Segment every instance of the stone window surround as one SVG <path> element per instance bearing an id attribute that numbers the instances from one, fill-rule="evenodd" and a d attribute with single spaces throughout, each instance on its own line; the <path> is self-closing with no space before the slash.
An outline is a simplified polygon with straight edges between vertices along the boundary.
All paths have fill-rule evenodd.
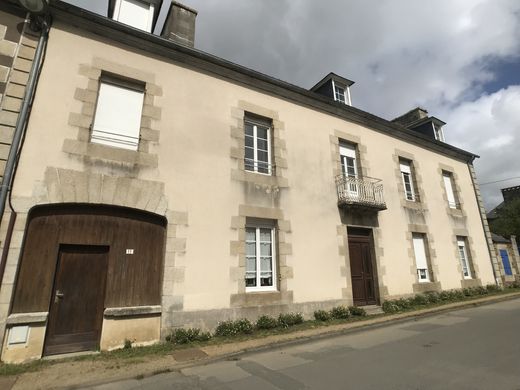
<path id="1" fill-rule="evenodd" d="M 161 305 L 162 309 L 161 326 L 161 334 L 165 335 L 170 328 L 170 313 L 175 310 L 182 310 L 185 266 L 183 260 L 186 249 L 188 218 L 187 212 L 168 209 L 168 201 L 164 193 L 164 183 L 125 177 L 117 177 L 101 174 L 83 172 L 60 168 L 47 167 L 43 181 L 36 182 L 31 197 L 13 197 L 12 202 L 17 214 L 7 258 L 6 266 L 0 290 L 0 335 L 5 336 L 5 329 L 10 302 L 12 297 L 18 264 L 20 260 L 29 212 L 32 206 L 61 203 L 106 204 L 134 208 L 165 216 L 167 220 L 166 239 L 163 270 Z M 10 212 L 5 213 L 0 231 L 5 237 Z M 134 315 L 140 315 L 138 310 Z"/>
<path id="2" fill-rule="evenodd" d="M 144 71 L 101 58 L 94 57 L 91 64 L 80 64 L 79 73 L 87 82 L 86 88 L 76 88 L 74 99 L 82 103 L 81 113 L 70 113 L 68 122 L 70 126 L 77 128 L 77 139 L 64 139 L 62 150 L 66 153 L 83 156 L 87 162 L 90 159 L 116 161 L 127 165 L 156 168 L 158 164 L 158 155 L 151 153 L 152 145 L 159 141 L 159 131 L 153 128 L 154 122 L 161 119 L 161 108 L 154 103 L 156 96 L 162 96 L 162 89 L 155 83 L 155 75 Z M 100 80 L 102 73 L 107 73 L 113 76 L 145 83 L 145 89 L 138 151 L 133 151 L 90 142 L 90 135 L 95 113 L 97 99 L 99 91 Z"/>
<path id="3" fill-rule="evenodd" d="M 511 243 L 507 244 L 503 243 L 495 243 L 494 246 L 496 257 L 501 260 L 498 263 L 500 271 L 500 277 L 505 281 L 512 281 L 516 279 L 516 277 L 519 273 L 517 255 L 515 252 L 515 246 Z M 503 260 L 500 253 L 501 250 L 505 250 L 507 252 L 510 264 L 512 275 L 506 275 Z"/>
<path id="4" fill-rule="evenodd" d="M 233 163 L 231 170 L 231 178 L 234 180 L 252 183 L 260 186 L 270 193 L 277 194 L 281 188 L 287 188 L 289 185 L 286 176 L 287 171 L 286 144 L 283 138 L 283 134 L 285 130 L 285 123 L 280 121 L 278 112 L 243 100 L 239 100 L 236 107 L 231 107 L 231 117 L 232 123 L 230 127 L 231 144 L 230 153 L 230 157 Z M 248 113 L 270 119 L 272 120 L 271 134 L 271 151 L 272 155 L 271 162 L 274 166 L 274 175 L 269 175 L 261 174 L 245 170 L 244 162 L 245 156 L 245 136 L 244 119 Z"/>
<path id="5" fill-rule="evenodd" d="M 474 245 L 474 242 L 468 231 L 465 229 L 454 229 L 452 238 L 452 242 L 455 249 L 454 253 L 455 253 L 457 264 L 457 270 L 461 278 L 461 288 L 480 286 L 482 285 L 481 279 L 478 277 L 480 273 L 478 265 L 476 261 L 476 255 L 473 249 Z M 465 239 L 467 256 L 472 275 L 472 279 L 464 279 L 460 257 L 458 246 L 458 242 L 457 241 L 461 238 Z"/>
<path id="6" fill-rule="evenodd" d="M 413 154 L 395 148 L 393 156 L 392 157 L 395 163 L 395 173 L 397 188 L 399 194 L 401 206 L 404 207 L 423 211 L 426 211 L 426 196 L 423 187 L 423 181 L 420 169 L 420 165 Z M 400 158 L 411 162 L 412 179 L 415 193 L 419 195 L 415 201 L 406 200 L 403 185 L 403 181 L 400 169 Z"/>
<path id="7" fill-rule="evenodd" d="M 246 205 L 239 205 L 238 211 L 238 215 L 231 218 L 231 229 L 237 231 L 237 240 L 230 241 L 230 255 L 235 258 L 235 265 L 230 268 L 230 279 L 237 284 L 237 293 L 230 296 L 230 307 L 243 307 L 263 305 L 285 304 L 289 304 L 293 302 L 293 292 L 288 289 L 287 281 L 293 278 L 293 267 L 289 265 L 290 263 L 289 259 L 292 254 L 292 246 L 289 240 L 291 229 L 290 221 L 285 219 L 282 209 L 261 207 Z M 246 232 L 246 218 L 255 218 L 275 221 L 277 257 L 276 265 L 277 269 L 277 291 L 273 292 L 246 292 L 245 281 L 245 257 L 246 253 L 245 244 Z"/>
<path id="8" fill-rule="evenodd" d="M 461 189 L 459 185 L 459 178 L 453 167 L 439 162 L 438 170 L 442 191 L 442 196 L 445 203 L 445 207 L 448 215 L 455 217 L 466 217 L 467 215 L 464 209 L 464 203 Z M 444 172 L 450 173 L 452 175 L 453 183 L 453 187 L 455 198 L 459 205 L 459 208 L 451 208 L 449 204 L 443 177 Z"/>
<path id="9" fill-rule="evenodd" d="M 357 228 L 370 229 L 372 232 L 373 248 L 373 253 L 376 269 L 375 281 L 377 282 L 377 287 L 380 301 L 382 302 L 388 294 L 388 288 L 384 281 L 386 274 L 386 268 L 383 264 L 384 253 L 384 249 L 382 245 L 381 229 L 376 227 L 368 227 L 364 225 L 347 225 L 343 224 L 337 226 L 338 250 L 338 254 L 344 258 L 344 264 L 340 268 L 340 273 L 341 277 L 345 278 L 345 286 L 342 290 L 342 298 L 345 299 L 348 305 L 353 305 L 353 300 L 352 283 L 350 267 L 349 247 L 348 238 L 348 228 Z"/>
<path id="10" fill-rule="evenodd" d="M 436 260 L 437 256 L 434 246 L 434 238 L 430 232 L 427 225 L 409 224 L 407 233 L 405 231 L 406 239 L 408 246 L 408 256 L 410 260 L 410 272 L 414 278 L 415 282 L 412 287 L 414 293 L 420 293 L 428 291 L 442 291 L 441 283 L 438 279 L 439 273 L 439 268 Z M 413 243 L 413 234 L 416 233 L 423 234 L 425 239 L 425 247 L 430 276 L 430 282 L 420 282 L 418 277 L 415 254 Z"/>
<path id="11" fill-rule="evenodd" d="M 361 143 L 361 137 L 338 130 L 334 130 L 333 135 L 330 135 L 331 151 L 331 157 L 333 169 L 333 179 L 342 174 L 339 146 L 341 141 L 344 141 L 348 143 L 355 144 L 356 148 L 356 156 L 358 172 L 360 177 L 369 177 L 369 162 L 367 158 L 367 146 Z"/>

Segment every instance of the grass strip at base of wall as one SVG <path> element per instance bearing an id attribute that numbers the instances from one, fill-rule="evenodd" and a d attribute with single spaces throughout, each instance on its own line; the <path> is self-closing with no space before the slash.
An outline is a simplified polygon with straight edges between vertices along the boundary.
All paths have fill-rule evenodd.
<path id="1" fill-rule="evenodd" d="M 43 359 L 21 364 L 10 364 L 0 363 L 0 376 L 10 376 L 42 370 L 52 365 L 69 362 L 93 361 L 106 362 L 105 369 L 117 369 L 122 366 L 144 362 L 155 356 L 164 356 L 183 349 L 194 348 L 240 342 L 268 337 L 270 336 L 288 334 L 300 331 L 356 322 L 361 322 L 378 317 L 384 317 L 396 314 L 444 306 L 449 304 L 474 301 L 480 298 L 496 296 L 505 296 L 520 292 L 520 285 L 513 284 L 513 286 L 481 294 L 467 296 L 453 293 L 450 299 L 434 302 L 418 300 L 414 297 L 406 298 L 409 302 L 425 302 L 421 304 L 410 304 L 397 311 L 391 311 L 381 314 L 367 316 L 361 315 L 351 315 L 347 318 L 334 318 L 331 314 L 327 320 L 320 319 L 306 320 L 287 326 L 278 326 L 267 329 L 258 329 L 255 325 L 250 328 L 242 324 L 241 326 L 251 330 L 246 332 L 220 336 L 212 335 L 208 339 L 206 332 L 203 340 L 197 340 L 180 343 L 176 343 L 171 339 L 148 346 L 132 346 L 131 341 L 125 342 L 125 348 L 111 351 L 104 351 L 97 353 L 75 357 L 52 360 Z M 393 303 L 400 300 L 389 300 Z M 318 317 L 324 318 L 321 312 Z M 193 332 L 197 334 L 197 329 Z"/>

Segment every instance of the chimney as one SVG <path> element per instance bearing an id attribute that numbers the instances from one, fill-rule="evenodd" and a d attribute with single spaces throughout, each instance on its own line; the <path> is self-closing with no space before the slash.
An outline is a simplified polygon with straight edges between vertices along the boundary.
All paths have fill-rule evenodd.
<path id="1" fill-rule="evenodd" d="M 428 111 L 420 107 L 416 107 L 405 114 L 392 120 L 392 122 L 394 122 L 402 125 L 406 127 L 407 127 L 412 124 L 421 120 L 428 117 Z"/>
<path id="2" fill-rule="evenodd" d="M 520 198 L 520 186 L 513 186 L 515 187 L 510 187 L 501 189 L 502 195 L 505 203 L 507 203 L 515 199 Z"/>
<path id="3" fill-rule="evenodd" d="M 184 5 L 172 0 L 162 31 L 161 36 L 176 43 L 191 47 L 194 47 L 195 29 L 195 20 L 197 15 L 197 11 Z"/>

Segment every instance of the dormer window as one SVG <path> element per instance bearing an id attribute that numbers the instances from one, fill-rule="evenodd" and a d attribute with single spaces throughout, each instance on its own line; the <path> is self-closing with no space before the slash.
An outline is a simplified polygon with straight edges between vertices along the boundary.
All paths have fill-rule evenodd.
<path id="1" fill-rule="evenodd" d="M 434 124 L 432 124 L 433 126 L 434 136 L 436 140 L 443 142 L 445 142 L 443 131 L 441 126 L 438 126 Z"/>
<path id="2" fill-rule="evenodd" d="M 342 104 L 348 105 L 352 105 L 350 91 L 350 87 L 354 82 L 330 72 L 329 74 L 325 77 L 313 87 L 310 90 L 319 94 L 326 96 L 331 99 Z"/>
<path id="3" fill-rule="evenodd" d="M 334 100 L 343 104 L 351 105 L 349 87 L 339 83 L 337 81 L 333 80 L 332 81 L 333 88 L 334 94 Z"/>
<path id="4" fill-rule="evenodd" d="M 141 30 L 148 32 L 152 32 L 160 8 L 161 2 L 157 0 L 111 0 L 109 3 L 109 15 L 115 20 Z"/>
<path id="5" fill-rule="evenodd" d="M 345 89 L 340 86 L 336 85 L 335 84 L 334 90 L 335 100 L 337 101 L 345 104 L 346 103 L 345 94 Z"/>

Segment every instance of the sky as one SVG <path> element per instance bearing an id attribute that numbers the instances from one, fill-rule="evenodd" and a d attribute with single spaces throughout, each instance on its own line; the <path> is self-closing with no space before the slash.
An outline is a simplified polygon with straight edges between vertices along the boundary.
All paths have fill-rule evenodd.
<path id="1" fill-rule="evenodd" d="M 182 0 L 184 4 L 198 11 L 195 42 L 195 48 L 308 89 L 331 71 L 356 82 L 351 89 L 353 106 L 390 120 L 417 106 L 427 109 L 429 113 L 447 123 L 444 129 L 446 142 L 479 155 L 475 165 L 485 204 L 489 211 L 503 200 L 499 189 L 520 184 L 520 0 L 439 0 L 433 1 L 395 0 Z M 74 4 L 106 16 L 107 0 L 68 0 Z M 157 31 L 161 28 L 169 3 L 165 0 L 159 19 Z"/>

